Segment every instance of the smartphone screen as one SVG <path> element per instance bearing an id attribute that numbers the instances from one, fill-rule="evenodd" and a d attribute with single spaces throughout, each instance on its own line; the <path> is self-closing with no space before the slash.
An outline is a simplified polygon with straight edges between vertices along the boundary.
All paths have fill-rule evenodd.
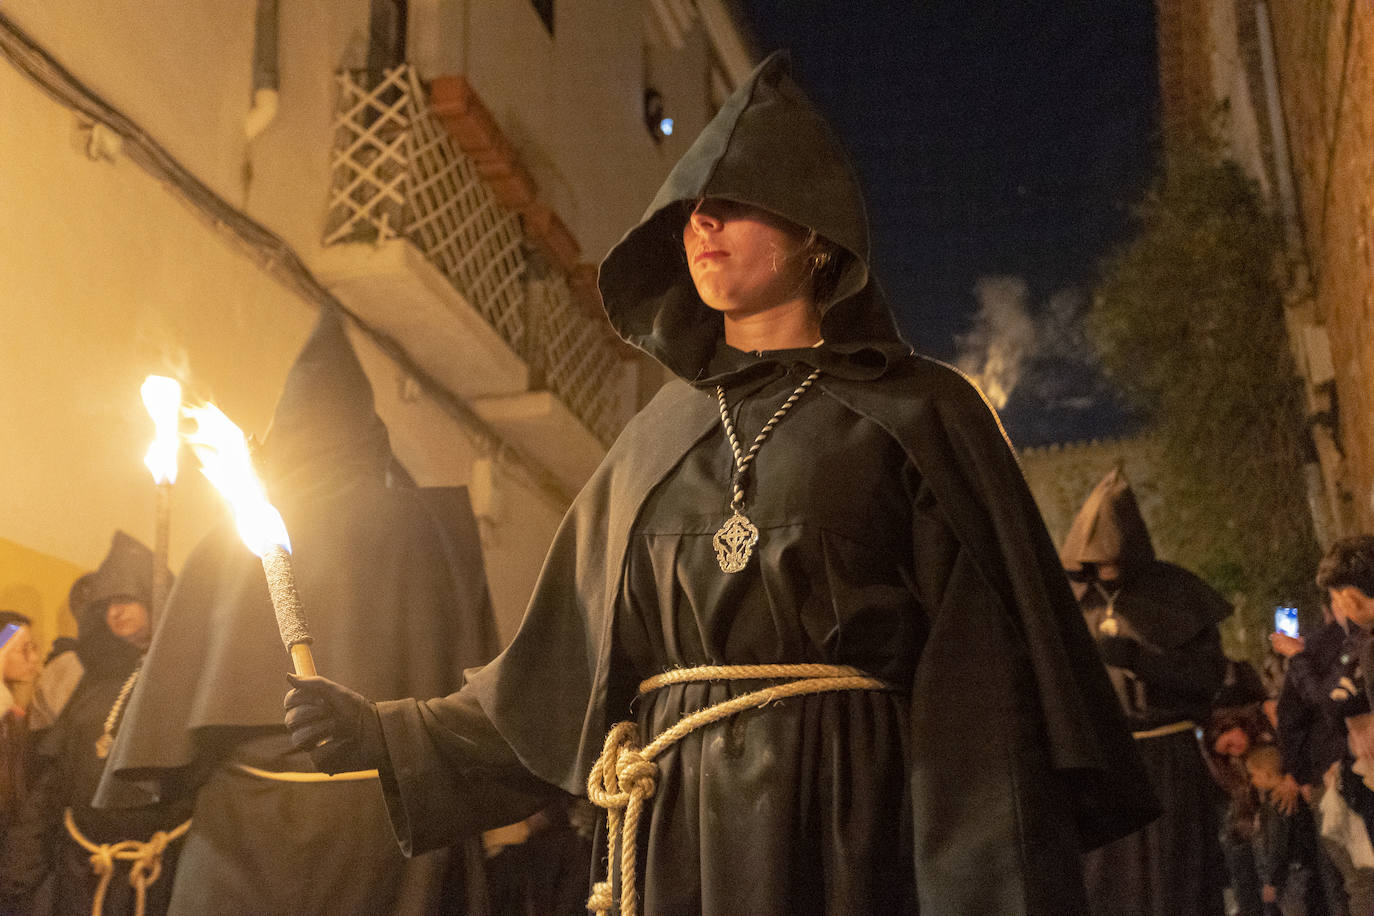
<path id="1" fill-rule="evenodd" d="M 1298 637 L 1298 615 L 1297 608 L 1288 606 L 1280 606 L 1276 608 L 1274 625 L 1275 631 L 1293 637 Z"/>
<path id="2" fill-rule="evenodd" d="M 21 628 L 20 624 L 10 623 L 0 629 L 0 647 L 3 647 L 12 638 L 18 633 Z"/>

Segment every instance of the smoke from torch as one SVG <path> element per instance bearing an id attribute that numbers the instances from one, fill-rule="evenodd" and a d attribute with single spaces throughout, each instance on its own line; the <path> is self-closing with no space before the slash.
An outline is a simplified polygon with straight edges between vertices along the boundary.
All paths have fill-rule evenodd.
<path id="1" fill-rule="evenodd" d="M 290 544 L 284 522 L 267 498 L 265 489 L 254 470 L 250 451 L 241 430 L 214 405 L 185 408 L 185 414 L 197 423 L 195 432 L 187 435 L 186 440 L 201 462 L 202 472 L 230 504 L 240 537 L 248 548 L 261 559 L 282 640 L 291 655 L 296 675 L 314 676 L 316 671 L 309 645 L 312 641 L 294 584 L 290 561 Z"/>

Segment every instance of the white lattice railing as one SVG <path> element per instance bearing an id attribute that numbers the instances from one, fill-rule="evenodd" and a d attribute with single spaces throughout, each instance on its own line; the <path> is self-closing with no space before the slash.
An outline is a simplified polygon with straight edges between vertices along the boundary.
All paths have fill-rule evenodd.
<path id="1" fill-rule="evenodd" d="M 635 406 L 622 404 L 623 359 L 614 350 L 605 333 L 593 325 L 576 306 L 565 279 L 555 272 L 542 279 L 530 278 L 526 283 L 531 349 L 528 359 L 542 370 L 548 388 L 558 397 L 607 445 L 614 440 Z"/>
<path id="2" fill-rule="evenodd" d="M 324 244 L 405 238 L 437 268 L 600 440 L 608 444 L 617 434 L 628 412 L 621 406 L 619 393 L 623 364 L 609 341 L 576 307 L 562 277 L 530 279 L 519 215 L 501 206 L 469 158 L 460 151 L 428 106 L 427 96 L 411 68 L 404 65 L 388 72 L 376 87 L 367 87 L 365 73 L 339 72 L 331 189 Z"/>

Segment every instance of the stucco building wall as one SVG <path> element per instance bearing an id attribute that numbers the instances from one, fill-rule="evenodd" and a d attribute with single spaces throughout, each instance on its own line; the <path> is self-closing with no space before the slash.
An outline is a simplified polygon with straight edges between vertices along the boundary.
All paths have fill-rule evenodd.
<path id="1" fill-rule="evenodd" d="M 0 560 L 10 562 L 0 588 L 38 588 L 46 637 L 59 628 L 51 569 L 85 570 L 98 564 L 116 527 L 152 543 L 154 489 L 141 460 L 152 432 L 137 392 L 151 372 L 178 376 L 192 397 L 215 400 L 247 432 L 263 437 L 287 370 L 315 321 L 316 307 L 279 283 L 259 260 L 112 146 L 93 157 L 91 127 L 10 65 L 0 63 L 0 238 L 0 273 L 7 287 L 0 311 L 0 414 L 6 446 L 0 450 Z M 243 130 L 251 99 L 256 3 L 251 0 L 164 0 L 112 5 L 59 0 L 12 0 L 1 11 L 88 87 L 126 115 L 220 197 L 285 240 L 309 268 L 320 260 L 331 176 L 337 70 L 362 64 L 368 41 L 368 0 L 298 0 L 280 4 L 278 110 L 267 129 L 250 142 Z M 653 40 L 648 2 L 559 3 L 555 32 L 550 37 L 528 0 L 413 0 L 411 42 L 422 76 L 460 75 L 476 88 L 548 203 L 571 229 L 587 261 L 594 261 L 639 215 L 676 157 L 711 115 L 708 42 L 699 24 L 676 49 Z M 478 492 L 488 571 L 502 634 L 512 634 L 565 505 L 486 451 L 457 417 L 416 386 L 397 363 L 358 333 L 353 335 L 399 455 L 421 485 L 473 484 Z M 174 569 L 225 510 L 187 459 L 174 496 L 170 563 Z M 660 145 L 651 139 L 642 119 L 643 89 L 650 78 L 669 102 L 679 130 Z"/>

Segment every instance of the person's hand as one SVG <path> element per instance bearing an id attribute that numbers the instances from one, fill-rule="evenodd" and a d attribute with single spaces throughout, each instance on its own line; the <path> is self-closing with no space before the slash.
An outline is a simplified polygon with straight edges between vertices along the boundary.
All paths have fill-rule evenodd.
<path id="1" fill-rule="evenodd" d="M 1100 653 L 1104 661 L 1109 665 L 1122 668 L 1131 669 L 1136 668 L 1139 662 L 1141 647 L 1139 641 L 1123 636 L 1100 636 L 1097 641 Z"/>
<path id="2" fill-rule="evenodd" d="M 1276 653 L 1285 658 L 1291 658 L 1305 649 L 1305 641 L 1299 637 L 1295 637 L 1282 633 L 1275 632 L 1268 635 L 1271 646 Z"/>
<path id="3" fill-rule="evenodd" d="M 1292 776 L 1286 774 L 1282 779 L 1269 793 L 1270 800 L 1282 815 L 1291 815 L 1297 811 L 1298 799 L 1301 793 L 1301 788 Z"/>
<path id="4" fill-rule="evenodd" d="M 1278 898 L 1276 886 L 1270 885 L 1264 885 L 1261 891 L 1262 902 L 1267 903 L 1276 903 Z"/>
<path id="5" fill-rule="evenodd" d="M 1301 786 L 1301 794 L 1304 802 L 1310 805 L 1312 803 L 1314 792 L 1314 786 L 1305 784 Z"/>
<path id="6" fill-rule="evenodd" d="M 294 748 L 307 752 L 318 770 L 330 774 L 376 768 L 385 755 L 385 746 L 374 704 L 358 693 L 323 677 L 303 677 L 287 673 L 288 682 L 293 686 L 284 697 L 285 721 Z"/>

